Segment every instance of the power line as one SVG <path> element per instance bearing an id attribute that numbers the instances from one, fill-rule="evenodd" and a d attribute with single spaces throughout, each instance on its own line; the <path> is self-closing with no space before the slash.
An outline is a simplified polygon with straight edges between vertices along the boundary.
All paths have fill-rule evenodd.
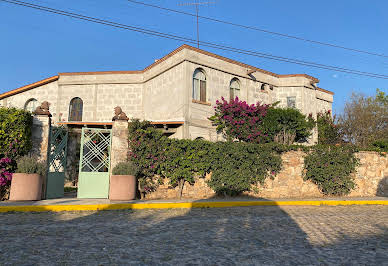
<path id="1" fill-rule="evenodd" d="M 296 36 L 277 32 L 272 31 L 257 27 L 244 25 L 232 22 L 214 18 L 198 15 L 199 18 L 215 22 L 229 25 L 247 29 L 262 32 L 269 34 L 297 40 L 311 43 L 319 45 L 328 46 L 328 47 L 337 48 L 354 52 L 366 54 L 381 57 L 388 58 L 388 55 L 358 49 L 346 47 L 332 43 L 317 41 Z M 145 6 L 176 13 L 194 17 L 197 15 L 192 13 L 164 7 L 133 0 L 126 0 L 132 3 Z"/>
<path id="2" fill-rule="evenodd" d="M 180 36 L 142 28 L 100 19 L 66 11 L 38 5 L 22 1 L 14 0 L 0 0 L 0 1 L 31 8 L 39 10 L 69 17 L 91 22 L 104 25 L 127 30 L 174 40 L 194 44 L 196 44 L 196 40 Z M 201 45 L 221 50 L 253 56 L 263 58 L 279 61 L 323 69 L 357 75 L 384 79 L 388 79 L 387 75 L 378 74 L 333 66 L 299 60 L 262 53 L 255 51 L 246 50 L 217 44 L 214 43 L 201 41 Z"/>

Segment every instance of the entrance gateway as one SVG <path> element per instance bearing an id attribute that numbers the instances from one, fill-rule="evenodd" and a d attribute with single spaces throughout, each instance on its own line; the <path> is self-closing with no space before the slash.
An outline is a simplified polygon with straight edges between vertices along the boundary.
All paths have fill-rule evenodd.
<path id="1" fill-rule="evenodd" d="M 110 164 L 110 159 L 112 136 L 112 129 L 82 128 L 81 138 L 80 157 L 78 187 L 78 198 L 108 198 L 109 192 Z"/>

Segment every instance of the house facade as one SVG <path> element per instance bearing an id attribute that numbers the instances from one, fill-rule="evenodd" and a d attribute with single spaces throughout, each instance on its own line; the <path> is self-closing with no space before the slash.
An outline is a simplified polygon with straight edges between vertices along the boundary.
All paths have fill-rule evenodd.
<path id="1" fill-rule="evenodd" d="M 164 129 L 166 133 L 173 137 L 191 139 L 202 138 L 213 141 L 221 140 L 222 136 L 218 135 L 207 118 L 213 114 L 215 102 L 222 97 L 229 99 L 237 96 L 251 105 L 259 101 L 263 103 L 273 103 L 279 101 L 282 108 L 287 106 L 297 108 L 306 114 L 312 113 L 314 117 L 318 111 L 332 110 L 333 93 L 317 87 L 318 79 L 305 74 L 280 75 L 199 49 L 187 45 L 183 45 L 142 70 L 132 71 L 117 71 L 95 72 L 62 73 L 44 80 L 9 91 L 0 95 L 0 106 L 24 108 L 32 111 L 44 101 L 49 102 L 53 123 L 73 125 L 93 124 L 104 125 L 112 121 L 113 111 L 116 106 L 120 106 L 129 118 L 136 118 L 148 120 Z"/>

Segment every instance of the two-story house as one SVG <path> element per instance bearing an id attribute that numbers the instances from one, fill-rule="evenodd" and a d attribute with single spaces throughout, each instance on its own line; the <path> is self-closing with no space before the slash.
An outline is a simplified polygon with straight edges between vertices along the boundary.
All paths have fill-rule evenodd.
<path id="1" fill-rule="evenodd" d="M 215 102 L 223 96 L 228 99 L 237 96 L 250 104 L 258 102 L 269 103 L 280 101 L 281 106 L 295 107 L 307 114 L 332 109 L 333 93 L 317 87 L 318 79 L 305 74 L 294 74 L 280 75 L 199 49 L 187 45 L 183 45 L 142 70 L 93 72 L 64 73 L 0 94 L 0 106 L 24 108 L 33 112 L 42 101 L 47 101 L 51 104 L 50 109 L 54 123 L 67 124 L 77 126 L 89 123 L 98 125 L 111 122 L 114 108 L 119 105 L 129 118 L 146 119 L 164 128 L 172 137 L 192 139 L 202 138 L 214 141 L 221 138 L 216 132 L 207 118 L 213 114 Z"/>

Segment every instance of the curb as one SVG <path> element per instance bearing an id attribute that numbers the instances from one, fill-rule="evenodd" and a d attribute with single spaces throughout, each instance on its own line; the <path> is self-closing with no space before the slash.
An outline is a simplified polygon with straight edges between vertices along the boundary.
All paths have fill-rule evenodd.
<path id="1" fill-rule="evenodd" d="M 243 201 L 209 202 L 197 202 L 175 203 L 125 203 L 121 204 L 117 203 L 109 204 L 83 205 L 35 205 L 13 206 L 0 206 L 0 213 L 11 212 L 45 212 L 52 211 L 50 212 L 73 211 L 89 211 L 112 210 L 139 209 L 164 209 L 187 208 L 212 208 L 235 207 L 260 206 L 322 206 L 367 205 L 388 205 L 388 200 L 313 200 L 311 201 Z"/>

